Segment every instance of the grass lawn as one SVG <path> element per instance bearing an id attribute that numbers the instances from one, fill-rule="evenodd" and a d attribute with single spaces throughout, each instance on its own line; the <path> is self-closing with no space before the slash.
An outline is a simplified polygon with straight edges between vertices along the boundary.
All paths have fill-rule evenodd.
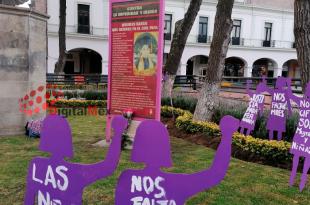
<path id="1" fill-rule="evenodd" d="M 262 205 L 301 204 L 306 205 L 310 204 L 310 183 L 301 194 L 297 187 L 289 188 L 288 183 L 290 172 L 286 170 L 244 162 L 236 159 L 232 159 L 228 173 L 223 182 L 218 186 L 199 194 L 187 202 L 188 205 L 216 204 L 221 205 Z M 27 164 L 34 156 L 46 155 L 37 150 L 38 140 L 27 139 L 22 136 L 0 138 L 0 205 L 5 205 L 22 204 L 25 187 L 25 179 L 27 171 Z M 97 117 L 90 116 L 86 117 L 70 117 L 69 120 L 72 127 L 75 153 L 74 162 L 89 163 L 93 163 L 103 159 L 106 153 L 106 149 L 92 147 L 91 144 L 104 138 L 104 133 L 105 121 L 104 117 Z M 204 147 L 191 144 L 175 138 L 171 138 L 172 149 L 174 164 L 174 168 L 167 170 L 172 172 L 187 173 L 192 173 L 207 168 L 212 162 L 214 151 Z M 122 170 L 138 166 L 129 162 L 130 151 L 123 152 L 119 167 L 113 176 L 95 183 L 84 191 L 84 200 L 83 204 L 100 205 L 112 205 L 114 189 L 118 177 Z"/>

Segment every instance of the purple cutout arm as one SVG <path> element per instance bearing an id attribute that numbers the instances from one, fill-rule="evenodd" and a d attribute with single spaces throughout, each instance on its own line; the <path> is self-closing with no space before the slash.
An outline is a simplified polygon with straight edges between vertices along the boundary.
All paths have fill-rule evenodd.
<path id="1" fill-rule="evenodd" d="M 32 169 L 33 162 L 31 161 L 29 165 L 27 179 L 26 190 L 24 200 L 24 205 L 33 205 L 35 202 L 35 197 L 36 195 L 33 189 L 33 187 L 31 183 L 32 182 L 32 178 L 31 180 L 33 170 Z"/>
<path id="2" fill-rule="evenodd" d="M 287 96 L 287 102 L 288 112 L 288 116 L 292 116 L 293 112 L 292 113 L 292 108 L 289 95 L 288 94 L 287 92 L 286 96 L 287 94 L 286 98 Z"/>
<path id="3" fill-rule="evenodd" d="M 269 88 L 268 85 L 265 85 L 265 91 L 268 92 L 272 97 L 274 92 L 273 89 Z"/>
<path id="4" fill-rule="evenodd" d="M 121 152 L 121 146 L 122 136 L 124 132 L 128 125 L 128 121 L 123 117 L 122 116 L 118 116 L 114 118 L 112 123 L 112 127 L 114 131 L 114 136 L 110 145 L 108 152 L 104 161 L 95 164 L 87 165 L 83 165 L 80 174 L 83 176 L 87 176 L 84 180 L 84 184 L 89 184 L 94 182 L 99 179 L 112 175 L 115 170 L 117 167 L 119 160 Z"/>
<path id="5" fill-rule="evenodd" d="M 293 92 L 291 86 L 291 80 L 288 80 L 288 84 L 287 95 L 288 98 L 293 101 L 294 101 L 298 106 L 300 103 L 301 98 L 293 94 Z"/>
<path id="6" fill-rule="evenodd" d="M 213 163 L 209 169 L 195 174 L 185 176 L 183 179 L 179 179 L 187 184 L 184 186 L 187 190 L 188 188 L 187 193 L 191 196 L 198 193 L 217 185 L 222 181 L 225 176 L 229 166 L 231 155 L 231 146 L 233 133 L 236 132 L 239 126 L 240 122 L 236 119 L 230 116 L 226 116 L 221 120 L 220 124 L 222 135 L 222 139 L 220 144 L 217 149 Z M 187 185 L 190 184 L 190 186 Z"/>
<path id="7" fill-rule="evenodd" d="M 288 116 L 292 116 L 292 108 L 290 100 L 294 101 L 298 106 L 299 106 L 301 98 L 298 97 L 294 95 L 292 90 L 291 87 L 291 81 L 290 77 L 287 81 L 287 87 L 288 87 L 286 92 L 286 96 L 288 104 Z"/>

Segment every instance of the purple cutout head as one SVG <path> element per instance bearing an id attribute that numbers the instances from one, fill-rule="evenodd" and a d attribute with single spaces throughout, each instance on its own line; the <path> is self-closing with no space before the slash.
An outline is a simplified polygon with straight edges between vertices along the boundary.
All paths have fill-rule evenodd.
<path id="1" fill-rule="evenodd" d="M 277 79 L 275 87 L 278 89 L 283 89 L 287 84 L 287 78 L 283 77 L 278 77 L 278 79 Z"/>
<path id="2" fill-rule="evenodd" d="M 220 126 L 222 134 L 222 140 L 218 148 L 213 162 L 210 168 L 194 174 L 179 174 L 164 172 L 159 168 L 164 167 L 170 167 L 172 163 L 170 150 L 169 137 L 167 129 L 161 122 L 150 120 L 143 121 L 138 128 L 136 135 L 132 153 L 132 161 L 140 163 L 145 163 L 146 167 L 142 170 L 127 170 L 122 173 L 118 181 L 115 197 L 115 205 L 131 205 L 156 204 L 183 205 L 187 199 L 198 193 L 208 189 L 220 183 L 226 174 L 230 161 L 232 136 L 239 126 L 239 121 L 231 116 L 226 116 L 220 121 Z"/>
<path id="3" fill-rule="evenodd" d="M 51 157 L 47 158 L 37 157 L 32 160 L 29 165 L 27 180 L 27 187 L 25 196 L 24 205 L 33 205 L 37 196 L 39 205 L 48 204 L 61 204 L 66 205 L 70 204 L 81 205 L 82 201 L 83 190 L 85 187 L 99 179 L 102 179 L 112 174 L 116 168 L 119 160 L 121 148 L 121 138 L 123 133 L 127 126 L 127 120 L 121 116 L 117 116 L 113 119 L 112 126 L 114 130 L 114 136 L 105 160 L 94 164 L 78 164 L 65 161 L 64 157 L 73 157 L 72 139 L 70 126 L 66 119 L 57 115 L 50 115 L 43 122 L 40 150 L 51 153 Z"/>
<path id="4" fill-rule="evenodd" d="M 170 144 L 169 135 L 167 130 L 165 126 L 163 126 L 160 122 L 152 120 L 142 121 L 136 132 L 131 158 L 133 162 L 140 163 L 144 163 L 148 166 L 157 167 L 157 168 L 164 167 L 172 167 L 172 162 L 170 148 Z"/>
<path id="5" fill-rule="evenodd" d="M 263 75 L 262 80 L 257 86 L 256 93 L 258 93 L 258 94 L 266 91 L 267 81 L 266 80 L 266 76 L 264 76 Z"/>
<path id="6" fill-rule="evenodd" d="M 73 152 L 72 141 L 70 125 L 69 124 L 65 118 L 57 115 L 50 115 L 45 118 L 43 125 L 39 148 L 41 151 L 50 153 L 55 157 L 59 157 L 62 159 L 66 157 L 71 158 L 73 157 Z"/>

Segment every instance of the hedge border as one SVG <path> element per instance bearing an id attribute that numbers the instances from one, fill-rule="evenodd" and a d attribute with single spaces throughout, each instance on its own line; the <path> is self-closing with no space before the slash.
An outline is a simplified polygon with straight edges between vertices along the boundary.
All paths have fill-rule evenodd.
<path id="1" fill-rule="evenodd" d="M 71 100 L 59 99 L 61 100 L 56 100 L 54 104 L 53 105 L 51 104 L 52 100 L 47 100 L 48 105 L 50 106 L 54 106 L 58 108 L 62 107 L 66 108 L 71 107 L 69 108 L 76 107 L 86 107 L 93 106 L 102 107 L 106 107 L 107 105 L 107 101 L 103 100 Z"/>
<path id="2" fill-rule="evenodd" d="M 244 151 L 249 152 L 264 158 L 269 161 L 283 162 L 289 162 L 292 160 L 292 156 L 289 152 L 291 145 L 291 143 L 283 141 L 267 140 L 251 137 L 253 136 L 246 136 L 237 132 L 233 136 L 232 144 L 237 147 Z M 221 136 L 219 125 L 210 122 L 193 121 L 193 114 L 187 111 L 180 109 L 167 106 L 163 106 L 161 110 L 162 116 L 166 117 L 170 117 L 174 115 L 177 117 L 175 124 L 177 128 L 189 133 L 193 134 L 198 133 L 205 133 L 211 136 Z"/>

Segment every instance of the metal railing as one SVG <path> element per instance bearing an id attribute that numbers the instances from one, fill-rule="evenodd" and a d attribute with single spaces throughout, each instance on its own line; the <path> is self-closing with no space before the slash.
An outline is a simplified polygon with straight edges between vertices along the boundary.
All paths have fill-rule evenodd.
<path id="1" fill-rule="evenodd" d="M 108 85 L 108 75 L 92 74 L 54 74 L 48 73 L 46 78 L 48 84 L 52 84 L 75 85 L 89 85 L 93 84 L 98 85 Z M 223 76 L 221 86 L 222 90 L 234 92 L 243 92 L 245 89 L 247 80 L 252 80 L 251 89 L 256 89 L 257 84 L 263 80 L 259 77 L 233 77 Z M 206 76 L 188 75 L 177 75 L 175 79 L 174 88 L 180 87 L 182 88 L 186 88 L 190 90 L 196 90 L 200 89 L 204 82 Z M 292 79 L 292 90 L 296 93 L 301 93 L 302 91 L 301 83 L 301 79 Z M 268 86 L 274 88 L 276 83 L 277 78 L 266 78 Z"/>
<path id="2" fill-rule="evenodd" d="M 257 39 L 239 38 L 237 42 L 236 39 L 232 39 L 230 46 L 233 47 L 247 47 L 252 48 L 250 47 L 261 48 L 280 48 L 293 49 L 296 47 L 295 42 L 289 41 L 272 40 L 268 43 L 261 39 Z M 84 32 L 86 29 L 81 29 L 84 31 L 79 33 L 79 26 L 77 25 L 67 25 L 66 27 L 66 31 L 68 34 L 72 34 L 91 35 L 98 36 L 107 37 L 109 32 L 108 28 L 101 28 L 93 26 L 89 26 L 87 29 L 90 33 Z M 192 43 L 200 45 L 210 45 L 212 41 L 213 37 L 211 36 L 204 36 L 194 35 L 192 34 L 188 36 L 187 43 Z M 48 32 L 57 33 L 59 28 L 59 24 L 48 24 Z M 171 40 L 165 40 L 168 41 L 172 41 L 172 37 Z"/>
<path id="3" fill-rule="evenodd" d="M 107 75 L 93 74 L 54 74 L 48 73 L 46 77 L 46 80 L 48 84 L 64 84 L 68 85 L 73 84 L 97 84 L 95 85 L 103 84 L 107 84 L 108 82 L 108 77 Z"/>
<path id="4" fill-rule="evenodd" d="M 251 89 L 256 89 L 256 87 L 262 80 L 262 78 L 260 77 L 228 77 L 226 76 L 222 78 L 222 82 L 221 85 L 222 89 L 231 90 L 243 90 L 246 88 L 246 84 L 247 80 L 252 80 Z M 294 78 L 291 83 L 291 87 L 294 93 L 301 93 L 302 91 L 301 83 L 301 79 Z M 274 88 L 276 84 L 277 78 L 266 78 L 267 84 L 270 87 Z"/>
<path id="5" fill-rule="evenodd" d="M 272 40 L 267 42 L 267 41 L 260 39 L 258 39 L 238 38 L 238 39 L 235 38 L 231 40 L 230 46 L 233 47 L 245 47 L 252 48 L 250 47 L 257 48 L 267 48 L 265 49 L 272 48 L 293 49 L 297 46 L 295 46 L 295 42 L 289 41 Z M 198 35 L 189 35 L 187 41 L 187 43 L 189 43 L 201 45 L 210 45 L 212 41 L 213 37 L 211 36 L 206 36 L 202 37 Z"/>
<path id="6" fill-rule="evenodd" d="M 194 90 L 197 90 L 199 86 L 199 80 L 198 76 L 190 75 L 177 75 L 175 79 L 174 86 L 175 89 L 177 87 L 190 88 Z"/>

